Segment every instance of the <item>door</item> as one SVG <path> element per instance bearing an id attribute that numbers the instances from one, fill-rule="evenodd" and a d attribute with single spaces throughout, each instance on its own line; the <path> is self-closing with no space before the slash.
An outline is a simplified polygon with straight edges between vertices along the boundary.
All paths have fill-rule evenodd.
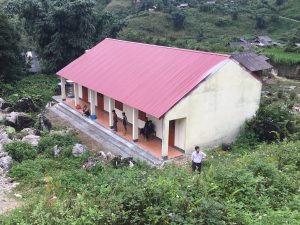
<path id="1" fill-rule="evenodd" d="M 83 86 L 82 87 L 82 100 L 86 102 L 88 102 L 88 88 L 87 88 Z"/>
<path id="2" fill-rule="evenodd" d="M 97 101 L 98 109 L 102 110 L 103 112 L 104 110 L 104 99 L 103 94 L 97 93 Z"/>
<path id="3" fill-rule="evenodd" d="M 175 120 L 171 120 L 169 123 L 169 146 L 174 146 L 175 142 Z"/>

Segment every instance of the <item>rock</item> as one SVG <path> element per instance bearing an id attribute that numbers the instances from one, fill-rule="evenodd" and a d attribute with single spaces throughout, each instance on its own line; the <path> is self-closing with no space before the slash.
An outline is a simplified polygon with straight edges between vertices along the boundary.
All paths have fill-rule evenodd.
<path id="1" fill-rule="evenodd" d="M 78 157 L 80 157 L 83 153 L 87 152 L 87 146 L 80 144 L 76 143 L 78 144 L 75 144 L 72 150 L 72 152 L 73 156 Z"/>
<path id="2" fill-rule="evenodd" d="M 116 168 L 120 167 L 122 159 L 122 157 L 123 156 L 119 155 L 115 157 L 111 160 L 111 164 Z"/>
<path id="3" fill-rule="evenodd" d="M 24 137 L 23 136 L 22 141 L 26 142 L 32 146 L 35 147 L 37 147 L 40 140 L 40 136 L 32 135 L 28 135 Z"/>
<path id="4" fill-rule="evenodd" d="M 4 110 L 9 107 L 12 108 L 13 108 L 12 104 L 9 103 L 4 101 L 4 102 L 1 103 L 1 108 L 0 106 L 1 110 Z"/>
<path id="5" fill-rule="evenodd" d="M 53 148 L 53 151 L 52 149 L 54 157 L 58 157 L 60 154 L 61 150 L 62 149 L 57 146 L 59 145 L 55 145 Z"/>
<path id="6" fill-rule="evenodd" d="M 4 171 L 0 166 L 0 177 L 4 172 Z"/>
<path id="7" fill-rule="evenodd" d="M 2 106 L 2 104 L 6 101 L 2 98 L 0 98 L 0 109 Z"/>
<path id="8" fill-rule="evenodd" d="M 0 111 L 0 123 L 3 123 L 5 120 L 6 119 L 6 115 L 1 113 Z"/>
<path id="9" fill-rule="evenodd" d="M 102 151 L 100 151 L 96 154 L 96 158 L 97 157 L 105 159 L 107 158 L 106 154 Z"/>
<path id="10" fill-rule="evenodd" d="M 52 130 L 52 125 L 50 121 L 47 117 L 42 114 L 39 114 L 38 117 L 39 118 L 38 125 L 38 129 L 41 130 L 47 129 L 50 133 L 51 128 Z"/>
<path id="11" fill-rule="evenodd" d="M 0 151 L 3 147 L 3 145 L 8 143 L 12 141 L 11 139 L 10 141 L 8 134 L 2 129 L 0 129 Z"/>
<path id="12" fill-rule="evenodd" d="M 2 111 L 6 113 L 9 113 L 13 112 L 13 108 L 12 107 L 8 107 L 3 110 Z"/>
<path id="13" fill-rule="evenodd" d="M 22 129 L 28 127 L 29 127 L 33 124 L 33 120 L 30 116 L 25 113 L 21 112 L 12 112 L 6 117 L 5 124 L 6 126 L 10 126 L 18 129 Z"/>
<path id="14" fill-rule="evenodd" d="M 38 130 L 33 128 L 23 128 L 25 129 L 21 130 L 21 134 L 22 132 L 25 136 L 28 135 L 33 135 L 40 136 L 41 134 L 42 133 Z"/>
<path id="15" fill-rule="evenodd" d="M 93 158 L 89 158 L 87 162 L 83 164 L 82 168 L 87 169 L 85 170 L 90 170 L 96 166 L 98 161 L 97 160 Z"/>
<path id="16" fill-rule="evenodd" d="M 134 163 L 130 161 L 129 162 L 129 166 L 131 169 L 134 165 Z"/>
<path id="17" fill-rule="evenodd" d="M 33 102 L 31 98 L 27 97 L 22 97 L 24 98 L 19 99 L 16 103 L 14 107 L 15 109 L 15 110 L 23 112 L 34 112 L 36 111 L 36 107 Z"/>
<path id="18" fill-rule="evenodd" d="M 0 166 L 4 171 L 8 171 L 11 167 L 13 162 L 12 158 L 10 156 L 6 156 L 1 158 L 0 159 Z"/>
<path id="19" fill-rule="evenodd" d="M 22 198 L 22 195 L 20 194 L 15 193 L 14 196 L 18 198 Z"/>
<path id="20" fill-rule="evenodd" d="M 108 160 L 111 160 L 117 156 L 114 155 L 110 152 L 109 151 L 106 155 Z"/>
<path id="21" fill-rule="evenodd" d="M 51 130 L 50 132 L 51 136 L 52 134 L 59 135 L 63 136 L 66 135 L 73 133 L 75 131 L 72 129 L 67 129 L 65 130 Z"/>
<path id="22" fill-rule="evenodd" d="M 9 135 L 12 135 L 16 133 L 16 132 L 15 128 L 8 126 L 5 128 L 5 132 Z"/>

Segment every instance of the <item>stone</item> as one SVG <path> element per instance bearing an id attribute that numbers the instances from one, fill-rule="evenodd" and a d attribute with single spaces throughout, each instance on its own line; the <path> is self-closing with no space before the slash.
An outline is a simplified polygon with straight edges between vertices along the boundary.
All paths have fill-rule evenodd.
<path id="1" fill-rule="evenodd" d="M 12 104 L 9 103 L 4 101 L 4 102 L 1 103 L 1 105 L 0 109 L 3 110 L 4 110 L 9 107 L 12 108 L 13 108 Z"/>
<path id="2" fill-rule="evenodd" d="M 1 158 L 0 159 L 0 166 L 5 172 L 9 170 L 11 168 L 13 161 L 11 157 L 10 156 L 6 156 Z"/>
<path id="3" fill-rule="evenodd" d="M 39 146 L 38 145 L 40 140 L 40 136 L 32 135 L 28 135 L 24 137 L 23 136 L 22 141 L 26 142 L 32 146 L 35 147 Z"/>
<path id="4" fill-rule="evenodd" d="M 98 157 L 105 159 L 107 158 L 106 154 L 102 151 L 100 151 L 95 155 Z"/>
<path id="5" fill-rule="evenodd" d="M 59 145 L 55 145 L 53 148 L 53 153 L 54 157 L 58 157 L 59 156 L 62 149 L 59 147 L 57 146 Z"/>
<path id="6" fill-rule="evenodd" d="M 4 172 L 4 171 L 0 166 L 0 177 Z"/>
<path id="7" fill-rule="evenodd" d="M 78 143 L 74 145 L 72 151 L 73 156 L 76 157 L 80 157 L 83 153 L 87 152 L 87 146 L 80 144 L 78 144 Z"/>
<path id="8" fill-rule="evenodd" d="M 0 109 L 2 106 L 2 104 L 6 101 L 2 98 L 0 98 Z"/>
<path id="9" fill-rule="evenodd" d="M 87 162 L 83 164 L 82 168 L 88 170 L 90 170 L 96 166 L 98 161 L 97 160 L 93 158 L 89 158 Z"/>
<path id="10" fill-rule="evenodd" d="M 51 128 L 52 130 L 52 125 L 50 121 L 45 115 L 41 114 L 39 114 L 38 117 L 38 129 L 41 130 L 47 129 L 50 133 Z"/>
<path id="11" fill-rule="evenodd" d="M 27 97 L 22 97 L 24 98 L 19 99 L 16 103 L 14 107 L 15 109 L 15 110 L 23 112 L 34 112 L 36 111 L 36 107 L 34 103 L 31 98 Z"/>
<path id="12" fill-rule="evenodd" d="M 13 112 L 13 108 L 12 107 L 8 107 L 3 110 L 2 111 L 6 113 L 9 113 Z"/>
<path id="13" fill-rule="evenodd" d="M 42 133 L 38 130 L 34 128 L 25 128 L 21 130 L 21 134 L 22 133 L 26 135 L 35 135 L 40 136 L 41 134 Z"/>
<path id="14" fill-rule="evenodd" d="M 18 129 L 22 129 L 28 127 L 29 127 L 33 124 L 33 120 L 30 116 L 25 113 L 21 112 L 12 112 L 6 116 L 6 119 L 4 124 L 7 126 L 10 126 Z"/>
<path id="15" fill-rule="evenodd" d="M 105 157 L 109 160 L 111 160 L 117 156 L 114 155 L 110 152 L 109 152 L 105 155 L 108 157 Z"/>

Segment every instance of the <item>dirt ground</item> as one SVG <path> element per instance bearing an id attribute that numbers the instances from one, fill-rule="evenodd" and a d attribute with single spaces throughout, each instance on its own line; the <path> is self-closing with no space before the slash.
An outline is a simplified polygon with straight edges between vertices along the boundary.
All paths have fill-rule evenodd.
<path id="1" fill-rule="evenodd" d="M 12 190 L 16 185 L 16 183 L 12 183 L 11 179 L 3 174 L 1 174 L 0 177 L 0 214 L 3 214 L 7 212 L 12 209 L 16 208 L 16 207 L 20 206 L 21 202 L 16 200 L 16 199 L 8 197 L 8 193 L 12 191 Z"/>

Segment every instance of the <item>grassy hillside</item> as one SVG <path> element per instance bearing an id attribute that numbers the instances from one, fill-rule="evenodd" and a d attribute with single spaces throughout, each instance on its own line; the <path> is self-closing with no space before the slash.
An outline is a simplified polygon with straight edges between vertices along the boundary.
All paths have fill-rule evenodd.
<path id="1" fill-rule="evenodd" d="M 175 6 L 171 11 L 179 11 L 185 14 L 184 28 L 179 30 L 174 28 L 172 17 L 171 13 L 165 10 L 153 11 L 143 11 L 130 15 L 125 18 L 127 22 L 127 26 L 119 33 L 118 37 L 123 39 L 148 42 L 188 48 L 228 52 L 233 51 L 228 46 L 228 42 L 236 38 L 245 37 L 249 38 L 258 35 L 268 35 L 277 40 L 285 40 L 289 37 L 291 30 L 300 29 L 300 23 L 279 17 L 288 15 L 291 18 L 296 18 L 300 9 L 299 1 L 295 0 L 288 1 L 281 6 L 277 6 L 274 1 L 270 1 L 265 4 L 260 3 L 260 1 L 253 0 L 244 5 L 241 3 L 236 3 L 232 6 L 224 6 L 224 1 L 217 1 L 216 5 L 211 7 L 209 10 L 205 10 L 199 6 L 192 5 L 188 8 L 178 10 Z M 256 16 L 262 17 L 265 22 L 265 28 L 258 29 L 256 26 Z M 233 19 L 231 13 L 233 9 L 237 11 L 237 18 Z M 202 36 L 201 41 L 195 39 L 200 35 Z"/>

